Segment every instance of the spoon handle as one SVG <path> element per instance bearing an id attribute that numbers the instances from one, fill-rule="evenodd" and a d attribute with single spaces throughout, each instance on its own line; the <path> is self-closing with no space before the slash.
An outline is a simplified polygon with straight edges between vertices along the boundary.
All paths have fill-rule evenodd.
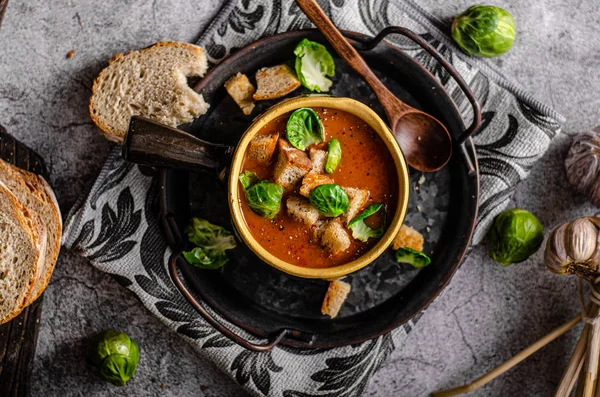
<path id="1" fill-rule="evenodd" d="M 376 76 L 354 47 L 353 48 L 323 11 L 315 0 L 296 0 L 296 2 L 302 10 L 321 32 L 336 51 L 352 68 L 356 72 L 365 80 L 372 89 L 382 104 L 388 116 L 389 121 L 393 124 L 392 116 L 395 120 L 404 112 L 411 109 L 409 106 L 404 104 L 394 96 Z"/>

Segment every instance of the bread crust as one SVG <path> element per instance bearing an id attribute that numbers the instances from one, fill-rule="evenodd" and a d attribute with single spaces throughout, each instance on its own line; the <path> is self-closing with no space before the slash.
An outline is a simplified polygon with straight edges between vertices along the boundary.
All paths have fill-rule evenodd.
<path id="1" fill-rule="evenodd" d="M 169 47 L 169 46 L 187 49 L 198 54 L 198 56 L 205 56 L 204 50 L 200 47 L 189 43 L 165 41 L 155 43 L 155 44 L 142 49 L 130 51 L 126 54 L 120 53 L 115 54 L 109 61 L 108 66 L 102 70 L 98 76 L 94 80 L 92 88 L 92 92 L 88 109 L 92 120 L 99 128 L 101 134 L 110 141 L 117 143 L 123 143 L 123 138 L 120 133 L 120 132 L 101 122 L 99 117 L 96 115 L 94 103 L 94 97 L 99 88 L 101 82 L 112 64 L 120 61 L 122 62 L 126 60 L 134 54 L 147 52 L 158 47 Z"/>

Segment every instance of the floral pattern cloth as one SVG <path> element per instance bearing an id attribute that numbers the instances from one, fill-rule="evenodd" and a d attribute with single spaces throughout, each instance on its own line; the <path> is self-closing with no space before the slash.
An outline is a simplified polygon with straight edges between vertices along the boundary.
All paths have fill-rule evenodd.
<path id="1" fill-rule="evenodd" d="M 345 397 L 361 395 L 372 376 L 396 346 L 400 346 L 418 318 L 412 320 L 390 333 L 364 343 L 333 349 L 304 350 L 282 347 L 263 353 L 250 352 L 235 344 L 208 325 L 178 291 L 168 274 L 167 261 L 171 252 L 159 228 L 157 216 L 157 179 L 155 170 L 126 163 L 120 158 L 120 150 L 114 150 L 90 191 L 71 211 L 65 224 L 64 246 L 79 250 L 99 269 L 113 275 L 120 284 L 134 292 L 151 312 L 190 342 L 198 350 L 252 394 L 260 396 L 306 397 L 310 396 Z M 446 35 L 447 27 L 411 1 L 393 2 L 382 0 L 320 0 L 320 4 L 338 27 L 372 35 L 391 25 L 404 26 L 420 34 L 450 61 L 475 92 L 483 108 L 483 124 L 474 139 L 478 155 L 481 188 L 479 216 L 473 243 L 480 242 L 496 215 L 506 207 L 518 183 L 527 176 L 532 166 L 544 153 L 561 128 L 562 117 L 504 78 L 499 72 L 483 61 L 462 56 Z M 285 31 L 312 27 L 293 0 L 234 0 L 227 3 L 197 43 L 206 49 L 211 62 L 217 63 L 233 51 L 261 37 Z M 427 67 L 444 85 L 458 105 L 467 124 L 471 119 L 469 104 L 447 72 L 419 47 L 400 38 L 390 40 Z M 254 338 L 232 324 L 227 325 L 249 339 Z"/>

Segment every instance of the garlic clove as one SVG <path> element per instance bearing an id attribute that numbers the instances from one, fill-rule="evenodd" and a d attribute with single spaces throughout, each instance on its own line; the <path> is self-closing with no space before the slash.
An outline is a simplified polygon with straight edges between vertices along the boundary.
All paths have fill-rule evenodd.
<path id="1" fill-rule="evenodd" d="M 582 262 L 590 259 L 596 250 L 598 238 L 598 228 L 587 218 L 580 218 L 568 224 L 566 232 L 567 238 L 566 242 L 567 254 L 572 259 L 577 262 Z"/>
<path id="2" fill-rule="evenodd" d="M 565 239 L 566 235 L 566 231 L 568 224 L 563 224 L 553 231 L 548 238 L 544 255 L 544 260 L 549 270 L 558 274 L 564 274 L 567 272 L 569 263 L 566 251 Z"/>

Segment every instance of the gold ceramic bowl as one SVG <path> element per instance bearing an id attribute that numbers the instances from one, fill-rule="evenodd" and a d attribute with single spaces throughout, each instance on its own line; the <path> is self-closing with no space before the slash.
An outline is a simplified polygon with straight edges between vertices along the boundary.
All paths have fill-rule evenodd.
<path id="1" fill-rule="evenodd" d="M 408 167 L 400 148 L 385 122 L 369 107 L 353 99 L 315 95 L 301 97 L 285 100 L 275 105 L 259 116 L 255 120 L 243 136 L 236 148 L 230 170 L 228 185 L 229 204 L 234 226 L 243 240 L 255 254 L 267 263 L 277 269 L 292 275 L 304 278 L 335 279 L 359 270 L 368 265 L 381 255 L 391 244 L 398 232 L 404 219 L 408 203 L 409 186 Z M 327 268 L 308 268 L 295 265 L 284 261 L 276 257 L 263 248 L 253 236 L 244 219 L 239 198 L 239 184 L 238 177 L 242 168 L 247 147 L 254 136 L 267 124 L 282 115 L 303 107 L 322 107 L 341 110 L 354 115 L 363 120 L 377 132 L 387 147 L 394 161 L 398 177 L 397 206 L 395 214 L 386 232 L 376 245 L 357 259 L 345 264 Z"/>

